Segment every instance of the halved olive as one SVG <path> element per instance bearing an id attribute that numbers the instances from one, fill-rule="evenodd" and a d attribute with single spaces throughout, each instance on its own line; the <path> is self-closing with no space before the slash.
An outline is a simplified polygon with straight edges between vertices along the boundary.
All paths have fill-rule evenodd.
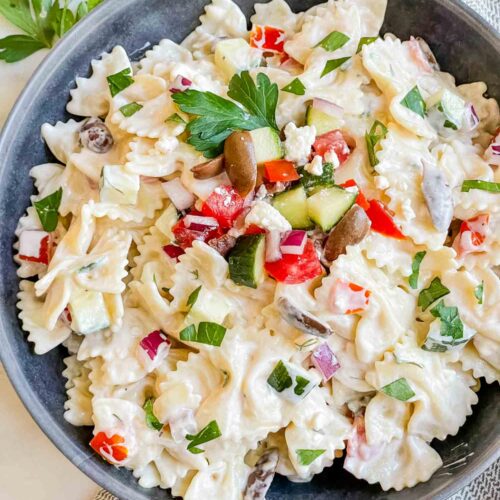
<path id="1" fill-rule="evenodd" d="M 114 141 L 112 134 L 102 120 L 97 117 L 91 117 L 82 126 L 80 130 L 80 141 L 83 146 L 92 151 L 99 154 L 103 154 L 107 152 L 112 148 Z"/>
<path id="2" fill-rule="evenodd" d="M 307 334 L 313 335 L 322 338 L 327 337 L 333 333 L 330 327 L 314 316 L 301 310 L 294 305 L 287 299 L 283 297 L 279 297 L 277 304 L 277 307 L 284 320 L 294 327 Z"/>
<path id="3" fill-rule="evenodd" d="M 243 198 L 245 196 L 255 188 L 257 177 L 257 165 L 254 146 L 252 138 L 249 132 L 233 132 L 226 140 L 224 145 L 225 167 L 229 178 L 234 187 Z"/>
<path id="4" fill-rule="evenodd" d="M 195 178 L 195 179 L 202 180 L 208 179 L 216 176 L 222 173 L 224 169 L 224 156 L 222 154 L 213 159 L 198 165 L 194 166 L 191 170 Z"/>
<path id="5" fill-rule="evenodd" d="M 249 476 L 244 494 L 244 500 L 265 500 L 267 491 L 269 490 L 275 474 L 279 458 L 278 448 L 272 448 L 266 451 L 265 451 L 256 464 L 254 470 Z"/>

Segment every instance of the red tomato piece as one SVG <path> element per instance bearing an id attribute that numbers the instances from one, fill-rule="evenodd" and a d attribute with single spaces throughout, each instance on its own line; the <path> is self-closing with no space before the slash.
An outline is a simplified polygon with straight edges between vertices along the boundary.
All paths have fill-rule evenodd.
<path id="1" fill-rule="evenodd" d="M 124 445 L 125 441 L 124 437 L 118 434 L 113 434 L 112 436 L 108 436 L 105 432 L 100 432 L 94 436 L 90 442 L 90 446 L 103 458 L 107 461 L 113 464 L 118 464 L 123 461 L 128 457 L 128 448 Z"/>
<path id="2" fill-rule="evenodd" d="M 242 211 L 244 207 L 244 200 L 232 186 L 227 186 L 223 185 L 217 187 L 210 195 L 204 203 L 201 210 L 203 215 L 216 218 L 222 228 L 230 228 L 236 219 Z"/>
<path id="3" fill-rule="evenodd" d="M 264 163 L 264 175 L 266 179 L 270 182 L 289 182 L 294 181 L 299 179 L 300 177 L 295 167 L 294 163 L 286 160 L 277 160 Z"/>
<path id="4" fill-rule="evenodd" d="M 315 153 L 323 158 L 328 152 L 333 151 L 337 156 L 341 165 L 347 160 L 351 152 L 348 144 L 341 130 L 333 130 L 317 137 L 313 147 Z"/>
<path id="5" fill-rule="evenodd" d="M 196 231 L 186 227 L 184 222 L 184 218 L 182 218 L 173 226 L 172 231 L 175 237 L 177 244 L 184 250 L 191 247 L 194 241 L 197 240 L 206 242 L 212 239 L 222 236 L 223 232 L 220 227 L 213 228 L 209 227 L 202 231 Z M 189 213 L 192 215 L 202 215 L 198 212 L 193 210 Z M 170 256 L 165 247 L 164 251 Z"/>
<path id="6" fill-rule="evenodd" d="M 453 243 L 453 247 L 461 258 L 462 257 L 470 253 L 483 251 L 484 247 L 483 246 L 488 235 L 490 214 L 481 214 L 477 216 L 462 222 L 459 233 Z"/>
<path id="7" fill-rule="evenodd" d="M 314 246 L 311 240 L 308 240 L 305 247 L 302 255 L 291 255 L 289 254 L 283 255 L 281 259 L 275 262 L 266 262 L 265 268 L 269 275 L 278 281 L 287 284 L 299 284 L 314 278 L 322 274 L 323 270 Z"/>
<path id="8" fill-rule="evenodd" d="M 357 187 L 358 191 L 358 195 L 355 202 L 356 203 L 362 208 L 366 211 L 367 210 L 368 210 L 370 205 L 369 204 L 366 198 L 354 179 L 350 179 L 349 180 L 342 184 L 341 183 L 341 187 L 345 188 L 348 187 Z"/>
<path id="9" fill-rule="evenodd" d="M 269 26 L 255 25 L 250 35 L 250 45 L 255 48 L 265 51 L 279 52 L 280 53 L 284 52 L 284 44 L 286 39 L 284 30 Z"/>
<path id="10" fill-rule="evenodd" d="M 383 203 L 378 200 L 369 200 L 369 208 L 365 211 L 371 221 L 371 229 L 385 236 L 401 240 L 407 238 L 400 230 L 385 207 Z"/>
<path id="11" fill-rule="evenodd" d="M 262 228 L 254 224 L 251 224 L 245 231 L 244 235 L 263 234 L 266 232 L 263 228 Z"/>

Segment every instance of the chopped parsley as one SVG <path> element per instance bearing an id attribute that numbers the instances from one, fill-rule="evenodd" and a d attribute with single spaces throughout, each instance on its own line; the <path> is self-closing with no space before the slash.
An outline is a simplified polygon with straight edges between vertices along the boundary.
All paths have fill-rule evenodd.
<path id="1" fill-rule="evenodd" d="M 123 106 L 120 108 L 120 112 L 126 117 L 131 117 L 141 109 L 144 107 L 136 102 L 132 102 Z"/>
<path id="2" fill-rule="evenodd" d="M 297 95 L 304 95 L 305 93 L 306 88 L 302 82 L 299 78 L 296 78 L 293 80 L 287 85 L 280 90 Z"/>
<path id="3" fill-rule="evenodd" d="M 180 124 L 184 124 L 188 123 L 177 113 L 175 113 L 171 115 L 164 121 L 169 122 L 171 122 Z"/>
<path id="4" fill-rule="evenodd" d="M 107 78 L 109 89 L 112 97 L 114 97 L 122 91 L 133 84 L 134 80 L 132 77 L 132 72 L 130 68 L 126 68 L 121 71 L 112 75 L 109 75 Z"/>
<path id="5" fill-rule="evenodd" d="M 187 450 L 194 454 L 199 454 L 204 452 L 205 450 L 198 448 L 199 445 L 206 443 L 215 439 L 222 435 L 217 423 L 214 419 L 197 434 L 195 435 L 186 434 L 186 439 L 191 442 L 187 445 Z"/>
<path id="6" fill-rule="evenodd" d="M 381 388 L 382 392 L 389 396 L 404 402 L 410 399 L 415 396 L 415 393 L 405 378 L 400 378 Z"/>
<path id="7" fill-rule="evenodd" d="M 424 311 L 433 303 L 437 300 L 449 294 L 450 290 L 442 284 L 439 277 L 435 277 L 430 284 L 428 288 L 422 290 L 418 297 L 418 304 L 422 309 Z"/>
<path id="8" fill-rule="evenodd" d="M 267 383 L 272 387 L 279 393 L 280 393 L 292 386 L 293 382 L 284 363 L 280 360 L 276 365 L 267 380 Z"/>
<path id="9" fill-rule="evenodd" d="M 329 52 L 332 52 L 344 46 L 350 39 L 350 37 L 341 32 L 333 31 L 317 44 L 316 47 L 320 47 L 324 49 Z"/>
<path id="10" fill-rule="evenodd" d="M 308 193 L 312 193 L 314 191 L 318 188 L 332 187 L 335 185 L 334 176 L 334 168 L 332 163 L 323 163 L 323 171 L 321 175 L 314 175 L 308 172 L 305 168 L 301 168 L 299 172 L 301 176 L 300 182 L 304 188 Z"/>
<path id="11" fill-rule="evenodd" d="M 478 180 L 465 180 L 462 185 L 461 190 L 463 192 L 468 192 L 471 190 L 481 190 L 490 192 L 495 193 L 500 193 L 500 183 Z"/>
<path id="12" fill-rule="evenodd" d="M 46 197 L 33 203 L 36 210 L 43 228 L 46 232 L 51 232 L 56 229 L 58 222 L 58 211 L 62 198 L 63 191 L 61 187 L 58 190 Z"/>
<path id="13" fill-rule="evenodd" d="M 146 400 L 146 401 L 143 407 L 146 417 L 146 423 L 148 427 L 160 431 L 163 427 L 163 425 L 157 418 L 154 414 L 153 409 L 154 398 L 150 398 Z"/>
<path id="14" fill-rule="evenodd" d="M 445 306 L 444 300 L 441 300 L 430 312 L 435 317 L 440 319 L 440 332 L 442 336 L 448 336 L 453 338 L 454 341 L 463 338 L 464 328 L 458 312 L 458 308 L 453 306 L 449 307 Z"/>
<path id="15" fill-rule="evenodd" d="M 334 59 L 330 60 L 326 62 L 325 66 L 321 75 L 321 77 L 323 77 L 341 66 L 347 61 L 351 58 L 349 57 L 342 57 L 344 58 Z"/>
<path id="16" fill-rule="evenodd" d="M 474 295 L 478 302 L 478 304 L 482 305 L 483 304 L 484 292 L 484 281 L 480 281 L 482 282 L 478 285 L 477 286 L 474 291 Z"/>
<path id="17" fill-rule="evenodd" d="M 305 466 L 309 465 L 326 451 L 325 449 L 312 450 L 306 449 L 297 449 L 296 452 L 299 464 Z"/>
<path id="18" fill-rule="evenodd" d="M 294 392 L 295 394 L 300 396 L 300 395 L 304 394 L 305 388 L 309 385 L 310 381 L 302 376 L 299 375 L 295 377 L 296 384 L 294 388 Z"/>
<path id="19" fill-rule="evenodd" d="M 190 325 L 182 330 L 180 333 L 180 339 L 183 341 L 187 341 L 206 344 L 218 347 L 220 346 L 224 338 L 226 332 L 226 328 L 216 323 L 210 322 L 200 322 L 197 329 L 195 325 Z"/>
<path id="20" fill-rule="evenodd" d="M 418 282 L 420 267 L 422 261 L 426 254 L 426 251 L 421 251 L 416 253 L 413 260 L 412 265 L 412 273 L 409 277 L 409 284 L 412 289 L 418 289 Z"/>
<path id="21" fill-rule="evenodd" d="M 356 53 L 362 52 L 361 51 L 364 45 L 368 45 L 375 42 L 378 38 L 377 36 L 373 37 L 361 37 L 358 45 Z"/>
<path id="22" fill-rule="evenodd" d="M 189 296 L 187 302 L 187 307 L 192 308 L 193 304 L 194 305 L 198 299 L 199 294 L 202 288 L 201 284 L 200 286 L 193 291 Z"/>
<path id="23" fill-rule="evenodd" d="M 387 136 L 388 130 L 386 126 L 380 121 L 376 120 L 373 124 L 369 132 L 366 132 L 365 137 L 368 153 L 370 163 L 373 168 L 379 163 L 376 153 L 375 149 L 378 143 Z"/>
<path id="24" fill-rule="evenodd" d="M 417 85 L 413 89 L 408 92 L 401 102 L 403 106 L 409 109 L 423 118 L 425 117 L 426 113 L 426 105 Z"/>

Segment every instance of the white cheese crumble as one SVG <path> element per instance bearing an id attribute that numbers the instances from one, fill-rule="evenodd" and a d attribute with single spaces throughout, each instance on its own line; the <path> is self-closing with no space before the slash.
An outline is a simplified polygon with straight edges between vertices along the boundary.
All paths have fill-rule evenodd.
<path id="1" fill-rule="evenodd" d="M 285 128 L 285 134 L 286 138 L 285 142 L 286 160 L 294 162 L 299 165 L 303 165 L 307 163 L 311 152 L 312 145 L 314 144 L 316 136 L 316 128 L 312 126 L 297 127 L 293 122 L 289 122 Z"/>
<path id="2" fill-rule="evenodd" d="M 333 165 L 334 169 L 338 168 L 340 166 L 340 162 L 338 157 L 336 153 L 333 149 L 330 149 L 324 156 L 325 163 L 330 163 Z"/>
<path id="3" fill-rule="evenodd" d="M 305 170 L 312 175 L 319 176 L 323 175 L 323 161 L 321 157 L 322 156 L 316 155 L 311 162 L 305 165 Z"/>
<path id="4" fill-rule="evenodd" d="M 403 217 L 406 221 L 409 221 L 415 218 L 417 216 L 412 208 L 410 199 L 405 199 L 401 206 Z"/>
<path id="5" fill-rule="evenodd" d="M 257 201 L 248 214 L 245 220 L 246 225 L 248 226 L 252 224 L 256 225 L 269 231 L 273 231 L 284 232 L 292 229 L 290 224 L 281 214 L 281 213 L 269 204 L 262 201 Z"/>
<path id="6" fill-rule="evenodd" d="M 375 184 L 377 188 L 377 189 L 384 190 L 388 188 L 390 184 L 389 183 L 388 179 L 384 176 L 376 176 L 374 179 Z"/>

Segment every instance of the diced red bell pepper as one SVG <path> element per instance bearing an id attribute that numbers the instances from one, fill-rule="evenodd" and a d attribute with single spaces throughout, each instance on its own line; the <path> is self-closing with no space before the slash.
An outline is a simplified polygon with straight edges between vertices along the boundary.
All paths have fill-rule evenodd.
<path id="1" fill-rule="evenodd" d="M 480 215 L 462 222 L 459 233 L 455 239 L 453 246 L 459 256 L 462 257 L 470 253 L 483 251 L 483 245 L 485 242 L 488 234 L 490 214 L 480 214 Z"/>
<path id="2" fill-rule="evenodd" d="M 295 167 L 294 163 L 286 160 L 277 160 L 264 163 L 264 175 L 267 180 L 272 183 L 277 182 L 289 182 L 294 181 L 299 179 L 300 177 Z"/>
<path id="3" fill-rule="evenodd" d="M 184 250 L 191 247 L 194 241 L 197 240 L 206 242 L 212 239 L 222 236 L 223 232 L 220 227 L 212 228 L 214 227 L 208 227 L 202 231 L 197 231 L 186 227 L 184 220 L 184 218 L 182 218 L 173 226 L 172 231 L 179 247 Z M 177 250 L 170 247 L 175 247 L 175 245 L 168 245 L 163 248 L 166 253 L 173 258 L 178 258 L 181 254 L 176 255 Z M 193 209 L 190 213 L 192 215 L 202 215 Z M 170 251 L 174 255 L 169 255 Z"/>
<path id="4" fill-rule="evenodd" d="M 341 165 L 347 160 L 351 152 L 351 150 L 343 133 L 339 130 L 333 130 L 317 137 L 313 147 L 315 154 L 324 158 L 327 153 L 331 151 L 335 152 Z"/>
<path id="5" fill-rule="evenodd" d="M 392 217 L 382 202 L 378 200 L 369 200 L 369 208 L 365 211 L 371 222 L 371 229 L 385 236 L 401 240 L 406 238 L 395 223 Z"/>
<path id="6" fill-rule="evenodd" d="M 302 255 L 296 255 L 286 254 L 278 261 L 265 263 L 265 268 L 269 275 L 278 281 L 287 284 L 299 284 L 312 279 L 322 274 L 323 270 L 314 246 L 311 240 L 308 240 L 305 247 Z"/>
<path id="7" fill-rule="evenodd" d="M 52 242 L 50 234 L 44 231 L 32 230 L 25 230 L 20 234 L 19 249 L 19 258 L 25 261 L 48 264 L 50 261 L 52 250 Z"/>
<path id="8" fill-rule="evenodd" d="M 335 283 L 331 291 L 331 309 L 336 314 L 344 314 L 348 315 L 357 314 L 363 312 L 369 304 L 371 291 L 364 288 L 363 287 L 352 282 L 347 282 L 339 279 Z"/>
<path id="9" fill-rule="evenodd" d="M 232 186 L 221 185 L 217 187 L 210 195 L 203 204 L 201 211 L 203 215 L 216 218 L 222 228 L 230 228 L 236 219 L 242 211 L 244 207 L 244 200 Z"/>
<path id="10" fill-rule="evenodd" d="M 367 210 L 368 210 L 370 205 L 369 204 L 366 198 L 354 179 L 349 179 L 349 180 L 342 184 L 341 183 L 341 187 L 345 188 L 350 187 L 357 187 L 358 191 L 358 195 L 355 202 L 356 203 L 362 208 L 366 211 Z"/>
<path id="11" fill-rule="evenodd" d="M 252 224 L 246 229 L 244 234 L 247 235 L 262 234 L 266 233 L 265 229 L 262 228 L 254 224 Z"/>
<path id="12" fill-rule="evenodd" d="M 105 432 L 100 432 L 94 436 L 90 442 L 90 446 L 103 458 L 107 461 L 113 464 L 118 464 L 124 461 L 128 456 L 128 448 L 122 444 L 125 443 L 124 437 L 118 434 L 113 434 L 112 436 L 108 436 Z"/>
<path id="13" fill-rule="evenodd" d="M 281 53 L 284 52 L 284 45 L 286 38 L 284 30 L 270 26 L 255 25 L 250 34 L 250 45 L 261 50 Z"/>

